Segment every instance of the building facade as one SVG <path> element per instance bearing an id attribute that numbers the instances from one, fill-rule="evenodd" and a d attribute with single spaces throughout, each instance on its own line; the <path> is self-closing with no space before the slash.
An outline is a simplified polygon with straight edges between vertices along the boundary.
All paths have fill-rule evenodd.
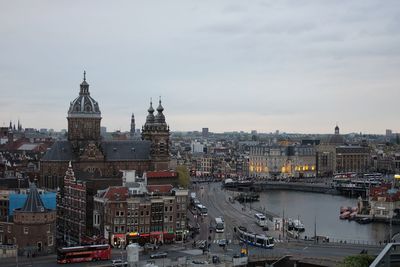
<path id="1" fill-rule="evenodd" d="M 315 176 L 316 161 L 315 154 L 315 146 L 291 145 L 287 146 L 277 145 L 270 146 L 261 144 L 256 146 L 251 146 L 249 156 L 249 176 L 254 177 L 264 178 L 271 177 L 311 177 Z"/>
<path id="2" fill-rule="evenodd" d="M 182 241 L 186 234 L 187 224 L 186 214 L 187 210 L 188 190 L 175 189 L 171 190 L 172 186 L 166 185 L 160 185 L 158 186 L 148 186 L 152 188 L 148 194 L 132 194 L 128 187 L 111 187 L 106 190 L 100 192 L 95 198 L 94 212 L 95 216 L 94 223 L 94 227 L 97 235 L 102 235 L 115 247 L 125 246 L 131 243 L 162 243 L 176 241 Z"/>
<path id="3" fill-rule="evenodd" d="M 64 187 L 60 189 L 57 195 L 57 239 L 60 243 L 59 245 L 65 246 L 74 245 L 79 245 L 85 243 L 81 240 L 85 240 L 87 229 L 86 230 L 87 218 L 87 200 L 88 196 L 87 193 L 86 182 L 77 180 L 73 171 L 71 163 L 70 163 L 64 178 Z"/>
<path id="4" fill-rule="evenodd" d="M 168 170 L 169 166 L 169 127 L 166 123 L 160 99 L 156 115 L 153 114 L 154 110 L 151 102 L 148 116 L 142 132 L 142 140 L 125 140 L 103 141 L 101 135 L 101 114 L 98 102 L 91 97 L 89 89 L 89 85 L 86 81 L 86 75 L 84 75 L 84 79 L 80 86 L 79 96 L 74 100 L 70 104 L 67 117 L 68 123 L 68 136 L 67 140 L 55 142 L 51 148 L 42 158 L 40 164 L 40 186 L 54 189 L 59 187 L 63 187 L 64 174 L 70 160 L 73 164 L 75 172 L 80 173 L 85 172 L 87 176 L 111 178 L 116 178 L 119 174 L 119 170 L 124 169 L 136 170 L 140 174 L 149 170 Z M 134 121 L 131 121 L 131 126 L 134 127 Z"/>
<path id="5" fill-rule="evenodd" d="M 56 223 L 56 211 L 45 207 L 34 183 L 31 183 L 28 195 L 23 207 L 14 210 L 13 212 L 12 221 L 0 222 L 0 244 L 17 245 L 20 254 L 28 255 L 49 254 L 54 253 L 56 245 L 55 243 Z"/>
<path id="6" fill-rule="evenodd" d="M 354 146 L 340 146 L 336 148 L 336 172 L 341 173 L 347 173 L 352 172 L 360 174 L 367 173 L 370 171 L 371 162 L 370 151 L 368 147 Z"/>

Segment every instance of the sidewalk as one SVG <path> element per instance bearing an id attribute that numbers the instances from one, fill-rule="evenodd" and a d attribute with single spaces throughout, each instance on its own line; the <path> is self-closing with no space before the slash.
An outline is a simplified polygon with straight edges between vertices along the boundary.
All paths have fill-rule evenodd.
<path id="1" fill-rule="evenodd" d="M 239 203 L 238 201 L 234 201 L 233 204 L 229 199 L 229 198 L 233 198 L 235 194 L 234 191 L 229 191 L 225 190 L 225 200 L 228 205 L 229 205 L 239 213 L 251 219 L 255 223 L 254 215 L 261 212 L 254 209 L 250 209 L 249 207 L 244 207 L 244 205 Z M 282 231 L 274 230 L 274 227 L 273 222 L 268 220 L 268 228 L 269 228 L 268 232 L 266 232 L 262 231 L 261 227 L 253 229 L 255 232 L 267 235 L 268 236 L 272 236 L 275 240 L 275 242 L 283 242 L 285 241 L 281 239 L 282 237 Z"/>

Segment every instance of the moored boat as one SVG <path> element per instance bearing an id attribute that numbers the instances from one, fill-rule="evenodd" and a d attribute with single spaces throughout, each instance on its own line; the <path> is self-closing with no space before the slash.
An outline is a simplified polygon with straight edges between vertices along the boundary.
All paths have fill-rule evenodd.
<path id="1" fill-rule="evenodd" d="M 303 223 L 298 219 L 294 220 L 289 220 L 288 226 L 288 230 L 292 230 L 300 232 L 305 231 L 305 228 Z"/>
<path id="2" fill-rule="evenodd" d="M 341 214 L 350 210 L 349 209 L 348 207 L 341 206 L 343 207 L 340 207 L 340 212 Z"/>
<path id="3" fill-rule="evenodd" d="M 355 212 L 353 212 L 350 214 L 348 219 L 351 220 L 355 219 L 357 214 L 356 210 Z"/>
<path id="4" fill-rule="evenodd" d="M 367 224 L 372 222 L 372 219 L 368 217 L 363 217 L 365 218 L 360 218 L 356 219 L 357 222 L 361 224 Z"/>
<path id="5" fill-rule="evenodd" d="M 340 216 L 339 215 L 340 219 L 348 219 L 349 218 L 351 213 L 349 211 L 345 211 L 347 212 L 343 212 Z"/>

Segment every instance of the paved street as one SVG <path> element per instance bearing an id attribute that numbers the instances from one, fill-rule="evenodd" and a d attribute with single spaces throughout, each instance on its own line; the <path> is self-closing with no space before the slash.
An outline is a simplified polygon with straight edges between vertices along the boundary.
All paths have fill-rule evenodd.
<path id="1" fill-rule="evenodd" d="M 239 241 L 235 238 L 234 227 L 241 225 L 254 232 L 263 233 L 262 229 L 255 223 L 254 212 L 249 209 L 249 203 L 244 210 L 242 205 L 236 202 L 231 204 L 229 197 L 233 192 L 221 190 L 221 183 L 211 183 L 209 184 L 195 185 L 200 193 L 199 198 L 202 203 L 208 207 L 208 221 L 213 221 L 214 217 L 223 216 L 225 221 L 225 237 L 233 240 L 225 253 L 228 255 L 238 254 L 240 250 Z M 310 241 L 294 241 L 278 240 L 282 233 L 279 231 L 273 231 L 269 226 L 270 230 L 264 234 L 274 236 L 276 243 L 273 249 L 266 249 L 251 247 L 249 249 L 249 255 L 279 256 L 289 255 L 301 255 L 309 257 L 322 257 L 340 260 L 348 255 L 359 254 L 363 249 L 367 249 L 370 254 L 378 254 L 382 247 L 365 246 L 359 245 L 341 244 L 327 243 L 315 244 Z M 214 252 L 212 246 L 211 252 Z M 219 238 L 217 235 L 215 238 Z"/>
<path id="2" fill-rule="evenodd" d="M 206 205 L 208 209 L 208 216 L 203 217 L 199 216 L 196 217 L 196 212 L 188 213 L 191 226 L 198 222 L 200 226 L 200 233 L 196 235 L 194 240 L 190 239 L 187 243 L 162 246 L 157 252 L 162 251 L 168 252 L 168 258 L 154 260 L 150 259 L 151 252 L 140 255 L 140 259 L 143 263 L 152 262 L 160 266 L 168 266 L 171 261 L 176 261 L 180 259 L 186 259 L 189 261 L 196 259 L 206 260 L 210 261 L 211 255 L 217 255 L 222 259 L 230 260 L 233 255 L 239 254 L 241 247 L 235 235 L 234 228 L 240 225 L 244 226 L 253 231 L 261 233 L 262 229 L 255 223 L 254 212 L 250 210 L 248 205 L 244 210 L 242 205 L 238 203 L 230 203 L 229 198 L 233 192 L 226 192 L 222 189 L 220 183 L 212 183 L 208 184 L 196 185 L 197 195 L 202 204 Z M 348 255 L 359 254 L 363 249 L 367 249 L 370 254 L 378 254 L 381 248 L 379 247 L 329 243 L 315 244 L 311 241 L 298 241 L 292 240 L 289 242 L 285 240 L 279 240 L 280 232 L 270 230 L 264 234 L 273 236 L 276 240 L 274 249 L 266 249 L 253 247 L 249 247 L 249 257 L 280 257 L 284 255 L 300 256 L 310 258 L 324 258 L 339 261 Z M 31 258 L 19 257 L 19 266 L 57 266 L 55 254 L 50 256 Z M 214 233 L 213 229 L 215 217 L 223 217 L 225 222 L 225 229 L 224 233 Z M 204 243 L 206 240 L 209 245 L 210 253 L 204 256 L 202 250 L 193 247 L 193 243 L 200 244 Z M 111 266 L 110 262 L 104 261 L 102 262 L 94 262 L 79 264 L 74 264 L 71 266 Z M 122 252 L 122 257 L 126 260 L 126 251 L 122 251 L 118 249 L 113 249 L 112 254 L 112 259 L 120 259 Z M 16 258 L 1 261 L 1 266 L 16 266 Z M 221 240 L 230 240 L 229 244 L 224 248 L 217 243 Z"/>

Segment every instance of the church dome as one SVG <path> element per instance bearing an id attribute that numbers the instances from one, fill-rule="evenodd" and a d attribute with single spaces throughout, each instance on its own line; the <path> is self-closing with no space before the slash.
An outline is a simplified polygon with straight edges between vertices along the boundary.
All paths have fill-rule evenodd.
<path id="1" fill-rule="evenodd" d="M 84 72 L 84 79 L 82 83 L 80 85 L 80 91 L 79 95 L 76 99 L 71 102 L 70 107 L 68 111 L 68 117 L 100 117 L 101 113 L 99 107 L 98 102 L 93 99 L 90 95 L 89 89 L 89 85 L 86 81 L 86 72 Z"/>
<path id="2" fill-rule="evenodd" d="M 146 124 L 150 123 L 154 123 L 155 118 L 153 112 L 154 114 L 154 109 L 152 105 L 152 101 L 150 101 L 150 106 L 148 110 L 148 114 L 146 118 Z"/>
<path id="3" fill-rule="evenodd" d="M 161 103 L 161 98 L 159 101 L 159 106 L 157 108 L 158 113 L 155 117 L 155 122 L 158 123 L 165 123 L 165 117 L 163 113 L 162 113 L 164 109 Z"/>

